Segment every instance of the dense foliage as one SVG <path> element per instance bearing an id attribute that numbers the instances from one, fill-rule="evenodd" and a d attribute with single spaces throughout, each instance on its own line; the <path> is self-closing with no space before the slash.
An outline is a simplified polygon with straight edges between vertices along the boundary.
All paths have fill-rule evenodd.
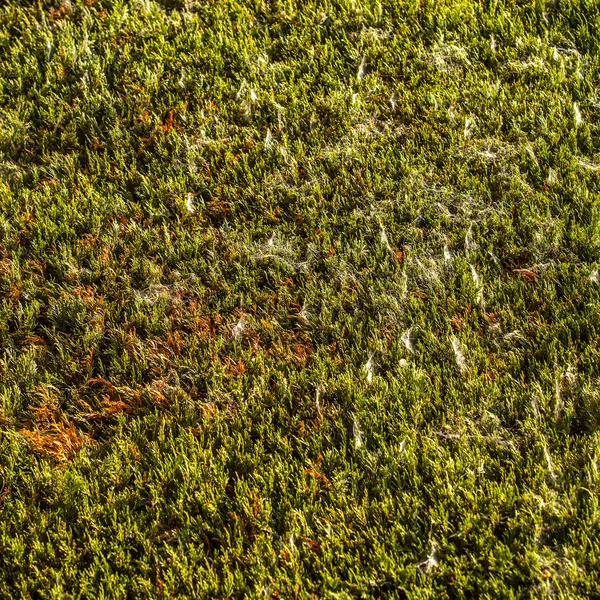
<path id="1" fill-rule="evenodd" d="M 600 4 L 594 0 L 515 1 L 435 0 L 166 0 L 7 0 L 0 9 L 0 596 L 7 598 L 176 598 L 598 597 L 600 593 L 600 392 Z"/>

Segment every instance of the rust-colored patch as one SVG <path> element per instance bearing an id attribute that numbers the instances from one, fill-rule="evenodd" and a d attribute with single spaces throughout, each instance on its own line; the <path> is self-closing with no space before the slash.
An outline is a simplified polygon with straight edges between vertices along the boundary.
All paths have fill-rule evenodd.
<path id="1" fill-rule="evenodd" d="M 242 360 L 240 359 L 236 362 L 229 357 L 226 357 L 225 362 L 225 370 L 228 375 L 234 377 L 238 377 L 244 374 L 246 369 L 244 364 Z"/>
<path id="2" fill-rule="evenodd" d="M 100 254 L 100 261 L 105 265 L 109 263 L 110 259 L 110 249 L 108 246 L 104 246 Z"/>
<path id="3" fill-rule="evenodd" d="M 463 327 L 463 323 L 462 319 L 458 316 L 455 316 L 450 319 L 450 321 L 453 327 L 456 331 L 462 331 Z"/>
<path id="4" fill-rule="evenodd" d="M 130 414 L 141 405 L 141 397 L 139 391 L 128 388 L 117 388 L 108 380 L 101 378 L 91 378 L 86 381 L 87 385 L 102 386 L 107 392 L 101 395 L 101 403 L 103 411 L 100 413 L 92 413 L 84 415 L 89 419 L 100 419 L 124 412 Z"/>
<path id="5" fill-rule="evenodd" d="M 57 9 L 51 7 L 48 12 L 49 18 L 51 22 L 55 22 L 63 19 L 72 12 L 71 2 L 67 0 L 63 0 L 59 8 Z"/>
<path id="6" fill-rule="evenodd" d="M 169 109 L 166 119 L 162 122 L 161 127 L 163 134 L 167 134 L 173 127 L 174 123 L 173 111 Z"/>
<path id="7" fill-rule="evenodd" d="M 205 340 L 209 338 L 213 332 L 213 328 L 210 317 L 206 316 L 200 317 L 194 317 L 192 323 L 193 321 L 194 328 L 197 334 L 201 340 Z"/>
<path id="8" fill-rule="evenodd" d="M 524 279 L 526 283 L 530 283 L 535 282 L 538 276 L 535 272 L 529 269 L 522 268 L 518 268 L 511 271 Z"/>
<path id="9" fill-rule="evenodd" d="M 183 335 L 178 331 L 173 331 L 167 335 L 166 346 L 171 349 L 176 356 L 180 356 L 183 349 L 185 345 L 185 340 Z"/>
<path id="10" fill-rule="evenodd" d="M 208 203 L 207 207 L 210 215 L 215 218 L 219 218 L 223 219 L 226 218 L 230 210 L 230 207 L 228 203 L 222 199 L 218 197 L 213 197 Z"/>
<path id="11" fill-rule="evenodd" d="M 33 451 L 46 457 L 50 457 L 60 462 L 66 462 L 70 456 L 80 449 L 84 440 L 83 435 L 76 430 L 72 423 L 60 422 L 49 423 L 44 426 L 31 430 L 24 428 L 20 430 L 21 435 L 27 439 Z"/>
<path id="12" fill-rule="evenodd" d="M 405 253 L 404 249 L 400 250 L 401 249 L 395 249 L 394 251 L 394 255 L 398 262 L 402 267 L 403 263 L 404 265 Z"/>
<path id="13" fill-rule="evenodd" d="M 24 348 L 28 347 L 37 346 L 45 346 L 45 340 L 39 336 L 31 334 L 23 338 L 20 342 L 20 346 Z"/>
<path id="14" fill-rule="evenodd" d="M 310 340 L 305 339 L 293 344 L 290 347 L 290 352 L 292 357 L 294 361 L 301 365 L 305 364 L 312 354 L 313 350 Z"/>
<path id="15" fill-rule="evenodd" d="M 33 419 L 24 421 L 19 432 L 29 443 L 32 451 L 46 458 L 51 458 L 59 462 L 65 462 L 76 452 L 81 448 L 84 440 L 84 435 L 76 429 L 72 423 L 66 422 L 59 412 L 53 398 L 53 387 L 41 385 L 36 387 L 36 396 L 42 401 L 39 405 L 31 409 Z"/>
<path id="16" fill-rule="evenodd" d="M 9 291 L 6 295 L 8 298 L 15 302 L 18 301 L 21 295 L 21 290 L 13 284 L 11 283 Z"/>
<path id="17" fill-rule="evenodd" d="M 329 488 L 332 484 L 330 480 L 324 475 L 318 472 L 316 469 L 312 468 L 306 468 L 308 469 L 304 469 L 304 473 L 313 477 L 324 483 Z"/>
<path id="18" fill-rule="evenodd" d="M 318 550 L 320 546 L 319 542 L 308 537 L 304 536 L 303 535 L 303 540 L 305 544 L 309 549 L 313 551 L 317 551 Z"/>

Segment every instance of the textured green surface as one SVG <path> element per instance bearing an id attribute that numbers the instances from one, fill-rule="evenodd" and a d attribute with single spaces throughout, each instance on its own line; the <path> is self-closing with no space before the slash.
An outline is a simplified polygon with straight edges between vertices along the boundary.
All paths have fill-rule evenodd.
<path id="1" fill-rule="evenodd" d="M 240 0 L 37 2 L 8 0 L 0 10 L 0 597 L 5 598 L 259 598 L 483 598 L 598 597 L 600 593 L 600 437 L 600 137 L 600 9 L 597 1 L 477 2 L 471 0 L 272 2 Z"/>

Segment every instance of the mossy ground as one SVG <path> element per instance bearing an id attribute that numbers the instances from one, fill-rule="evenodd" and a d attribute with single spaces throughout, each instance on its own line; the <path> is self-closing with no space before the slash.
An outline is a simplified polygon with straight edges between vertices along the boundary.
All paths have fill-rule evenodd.
<path id="1" fill-rule="evenodd" d="M 149 0 L 7 0 L 0 10 L 0 596 L 6 598 L 403 598 L 588 598 L 600 596 L 599 426 L 600 422 L 600 4 L 590 0 L 520 1 L 223 0 L 154 2 Z"/>

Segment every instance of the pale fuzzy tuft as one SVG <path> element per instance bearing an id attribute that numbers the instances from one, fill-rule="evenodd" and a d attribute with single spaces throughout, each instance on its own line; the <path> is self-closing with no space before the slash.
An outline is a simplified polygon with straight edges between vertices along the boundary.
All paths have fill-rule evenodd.
<path id="1" fill-rule="evenodd" d="M 382 244 L 386 247 L 388 251 L 392 251 L 385 229 L 384 225 L 380 222 L 380 237 Z"/>
<path id="2" fill-rule="evenodd" d="M 573 107 L 575 122 L 576 126 L 578 126 L 582 124 L 584 120 L 582 116 L 579 108 L 577 103 L 573 103 Z"/>
<path id="3" fill-rule="evenodd" d="M 599 283 L 600 281 L 600 269 L 596 269 L 589 275 L 589 280 L 594 283 Z"/>
<path id="4" fill-rule="evenodd" d="M 367 67 L 366 58 L 364 55 L 363 58 L 357 72 L 357 80 L 360 81 L 365 77 L 367 71 Z"/>
<path id="5" fill-rule="evenodd" d="M 477 288 L 480 288 L 481 285 L 480 278 L 474 266 L 470 264 L 471 275 L 474 283 Z"/>
<path id="6" fill-rule="evenodd" d="M 491 250 L 487 252 L 494 262 L 494 263 L 498 269 L 502 272 L 504 272 L 504 269 L 500 261 L 493 251 L 492 252 Z"/>
<path id="7" fill-rule="evenodd" d="M 240 319 L 231 332 L 233 337 L 237 339 L 243 332 L 245 329 L 245 324 L 243 318 L 240 318 Z"/>
<path id="8" fill-rule="evenodd" d="M 559 420 L 561 416 L 563 407 L 563 402 L 561 389 L 558 377 L 555 381 L 555 400 L 554 415 L 556 420 Z"/>
<path id="9" fill-rule="evenodd" d="M 466 371 L 467 367 L 466 359 L 462 351 L 460 343 L 457 338 L 452 338 L 452 347 L 454 352 L 457 365 L 460 371 L 462 372 Z"/>
<path id="10" fill-rule="evenodd" d="M 392 93 L 390 97 L 390 104 L 393 110 L 396 110 L 398 102 L 398 98 L 396 94 L 397 93 Z"/>
<path id="11" fill-rule="evenodd" d="M 188 213 L 192 215 L 196 213 L 195 207 L 194 204 L 194 196 L 191 192 L 186 195 L 186 206 Z"/>
<path id="12" fill-rule="evenodd" d="M 597 171 L 600 171 L 600 165 L 584 158 L 580 157 L 579 156 L 576 160 L 576 161 L 580 166 L 586 169 Z"/>
<path id="13" fill-rule="evenodd" d="M 250 98 L 253 103 L 255 103 L 256 102 L 258 97 L 257 94 L 257 93 L 254 88 L 251 88 L 250 91 Z"/>
<path id="14" fill-rule="evenodd" d="M 270 129 L 267 129 L 265 140 L 264 144 L 265 150 L 270 150 L 273 145 L 273 137 L 271 132 Z"/>
<path id="15" fill-rule="evenodd" d="M 46 42 L 46 59 L 49 63 L 53 55 L 53 52 L 54 48 L 52 43 L 49 39 Z"/>
<path id="16" fill-rule="evenodd" d="M 475 127 L 475 121 L 474 117 L 466 117 L 465 120 L 463 135 L 465 139 L 469 138 L 472 134 Z"/>
<path id="17" fill-rule="evenodd" d="M 236 100 L 240 100 L 240 97 L 241 99 L 243 93 L 247 87 L 247 82 L 244 80 L 240 86 L 240 87 L 236 94 Z"/>
<path id="18" fill-rule="evenodd" d="M 465 241 L 464 245 L 466 250 L 470 250 L 474 247 L 473 232 L 473 224 L 471 223 L 467 232 L 465 236 Z"/>
<path id="19" fill-rule="evenodd" d="M 525 148 L 526 151 L 529 155 L 534 163 L 539 167 L 539 162 L 532 147 L 528 144 Z"/>
<path id="20" fill-rule="evenodd" d="M 367 374 L 367 381 L 371 383 L 373 376 L 373 369 L 374 365 L 373 358 L 373 353 L 371 353 L 367 362 L 364 366 L 364 368 Z"/>
<path id="21" fill-rule="evenodd" d="M 363 432 L 361 428 L 357 417 L 354 415 L 353 426 L 353 431 L 354 443 L 355 449 L 359 449 L 363 444 Z"/>
<path id="22" fill-rule="evenodd" d="M 544 444 L 544 453 L 547 464 L 549 474 L 554 481 L 556 481 L 557 477 L 557 475 L 555 471 L 554 466 L 550 453 L 546 444 Z"/>
<path id="23" fill-rule="evenodd" d="M 417 565 L 417 568 L 422 571 L 427 572 L 434 568 L 438 566 L 439 562 L 439 557 L 437 544 L 433 541 L 431 544 L 431 552 L 427 559 Z"/>
<path id="24" fill-rule="evenodd" d="M 444 255 L 444 259 L 449 262 L 450 261 L 452 260 L 453 256 L 448 244 L 445 244 L 443 253 Z"/>
<path id="25" fill-rule="evenodd" d="M 535 418 L 539 421 L 541 417 L 541 415 L 538 401 L 536 396 L 535 393 L 532 397 L 531 402 L 533 411 Z"/>
<path id="26" fill-rule="evenodd" d="M 410 328 L 404 332 L 401 338 L 401 341 L 403 345 L 409 352 L 414 353 L 414 350 L 412 340 L 412 329 Z"/>
<path id="27" fill-rule="evenodd" d="M 518 330 L 515 330 L 508 333 L 503 336 L 503 340 L 506 342 L 511 342 L 513 341 L 522 342 L 526 341 L 527 338 Z"/>
<path id="28" fill-rule="evenodd" d="M 306 302 L 305 302 L 302 307 L 299 313 L 298 312 L 298 317 L 305 323 L 309 323 L 309 317 L 308 312 L 306 306 Z"/>
<path id="29" fill-rule="evenodd" d="M 486 305 L 484 299 L 484 291 L 482 286 L 478 290 L 476 297 L 476 303 L 481 306 L 484 312 L 485 312 L 486 308 Z"/>

